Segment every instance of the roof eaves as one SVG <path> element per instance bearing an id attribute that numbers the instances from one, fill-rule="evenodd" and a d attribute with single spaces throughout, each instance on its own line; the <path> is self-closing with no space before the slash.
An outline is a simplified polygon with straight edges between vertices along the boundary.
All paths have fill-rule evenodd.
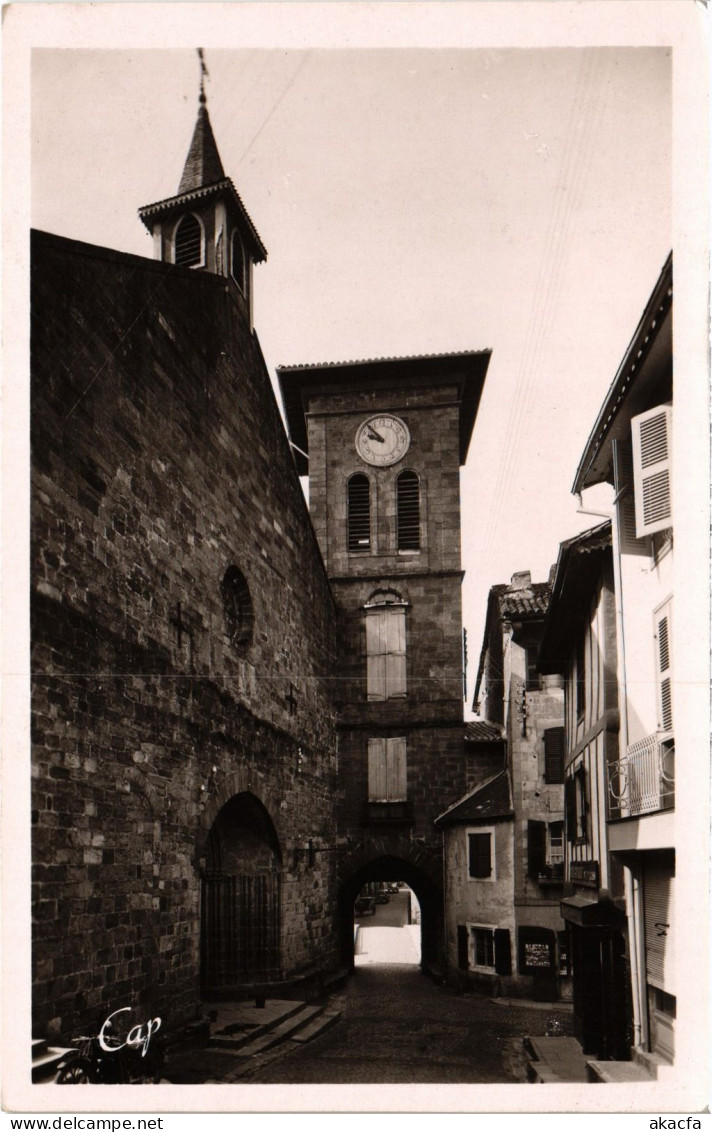
<path id="1" fill-rule="evenodd" d="M 222 191 L 228 191 L 233 197 L 238 206 L 240 211 L 248 226 L 250 234 L 254 240 L 256 251 L 255 262 L 264 262 L 267 258 L 267 252 L 261 240 L 253 222 L 233 184 L 229 177 L 212 184 L 164 199 L 139 208 L 137 213 L 146 227 L 150 229 L 147 218 L 163 212 L 170 212 L 187 204 L 206 199 Z"/>
<path id="2" fill-rule="evenodd" d="M 574 495 L 600 481 L 596 479 L 589 480 L 589 474 L 621 407 L 626 399 L 633 383 L 637 377 L 670 308 L 673 295 L 672 252 L 670 252 L 653 291 L 601 408 L 582 455 L 571 490 Z"/>

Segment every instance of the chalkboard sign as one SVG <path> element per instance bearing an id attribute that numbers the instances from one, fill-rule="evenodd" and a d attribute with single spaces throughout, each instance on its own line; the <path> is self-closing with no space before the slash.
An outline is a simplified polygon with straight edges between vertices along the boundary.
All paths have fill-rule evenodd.
<path id="1" fill-rule="evenodd" d="M 537 971 L 550 970 L 554 969 L 556 965 L 555 946 L 555 933 L 551 930 L 538 927 L 520 927 L 519 932 L 519 973 L 532 974 Z"/>
<path id="2" fill-rule="evenodd" d="M 551 957 L 551 947 L 546 943 L 524 943 L 524 952 L 525 966 L 528 968 L 549 968 L 552 966 Z"/>

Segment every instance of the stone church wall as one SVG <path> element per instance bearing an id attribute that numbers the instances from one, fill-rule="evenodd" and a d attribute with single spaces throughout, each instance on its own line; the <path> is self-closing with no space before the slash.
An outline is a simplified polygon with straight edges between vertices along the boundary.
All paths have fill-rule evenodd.
<path id="1" fill-rule="evenodd" d="M 195 1014 L 200 999 L 200 886 L 208 835 L 222 805 L 245 791 L 263 804 L 275 829 L 282 856 L 282 974 L 289 978 L 334 964 L 334 870 L 336 745 L 328 675 L 334 670 L 334 609 L 323 566 L 258 343 L 240 317 L 231 282 L 37 233 L 33 239 L 32 342 L 32 698 L 34 1033 L 66 1039 L 96 1029 L 111 1011 L 129 1005 L 140 1015 L 161 1014 L 170 1028 Z M 228 567 L 238 567 L 250 590 L 252 641 L 242 645 L 226 612 L 221 583 Z"/>

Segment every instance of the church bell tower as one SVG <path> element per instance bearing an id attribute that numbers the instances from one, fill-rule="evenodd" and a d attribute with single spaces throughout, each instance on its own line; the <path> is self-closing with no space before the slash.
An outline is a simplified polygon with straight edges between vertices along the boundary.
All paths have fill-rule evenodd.
<path id="1" fill-rule="evenodd" d="M 339 741 L 340 900 L 345 961 L 353 947 L 353 900 L 364 883 L 399 880 L 409 883 L 421 905 L 423 962 L 433 962 L 441 944 L 443 845 L 433 820 L 466 790 L 463 708 L 460 530 L 460 467 L 465 461 L 491 354 L 487 351 L 277 368 L 298 473 L 309 475 L 309 507 L 339 615 L 341 667 L 336 675 Z"/>
<path id="2" fill-rule="evenodd" d="M 205 67 L 201 54 L 201 77 L 198 116 L 177 194 L 161 201 L 141 207 L 138 215 L 153 237 L 155 258 L 177 266 L 223 276 L 234 284 L 237 301 L 252 327 L 252 266 L 266 260 L 267 252 L 230 178 L 226 177 L 210 123 L 204 86 Z"/>

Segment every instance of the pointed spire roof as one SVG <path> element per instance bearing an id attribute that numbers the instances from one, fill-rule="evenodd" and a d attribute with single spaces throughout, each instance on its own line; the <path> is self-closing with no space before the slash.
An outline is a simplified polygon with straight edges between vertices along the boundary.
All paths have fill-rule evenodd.
<path id="1" fill-rule="evenodd" d="M 231 180 L 225 174 L 213 133 L 207 109 L 204 85 L 204 78 L 207 72 L 200 49 L 201 77 L 198 116 L 177 195 L 139 208 L 138 213 L 145 226 L 152 232 L 157 218 L 172 215 L 186 206 L 220 196 L 224 197 L 236 211 L 254 263 L 266 261 L 267 252 L 251 219 Z"/>
<path id="2" fill-rule="evenodd" d="M 213 133 L 207 109 L 205 95 L 201 87 L 200 103 L 196 125 L 178 190 L 178 195 L 194 191 L 225 180 L 225 174 Z"/>

